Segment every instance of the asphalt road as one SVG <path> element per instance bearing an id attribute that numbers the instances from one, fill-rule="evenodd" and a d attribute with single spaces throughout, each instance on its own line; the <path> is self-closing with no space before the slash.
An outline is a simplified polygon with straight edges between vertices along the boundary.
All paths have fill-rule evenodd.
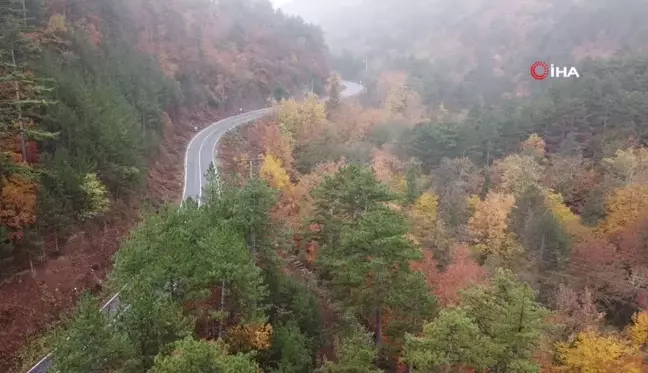
<path id="1" fill-rule="evenodd" d="M 272 113 L 272 108 L 267 108 L 244 113 L 239 115 L 227 118 L 212 124 L 195 135 L 188 145 L 185 156 L 185 179 L 183 195 L 183 201 L 188 198 L 192 198 L 200 202 L 203 187 L 206 183 L 205 175 L 211 162 L 216 156 L 216 147 L 221 137 L 230 130 L 238 126 L 255 120 Z M 27 373 L 47 373 L 52 364 L 52 353 L 50 353 L 33 366 Z M 349 97 L 358 94 L 364 89 L 361 85 L 351 82 L 343 81 L 344 90 L 340 93 L 342 97 Z M 116 312 L 120 304 L 119 292 L 101 307 L 101 311 L 112 315 Z M 327 101 L 326 97 L 322 101 Z"/>
<path id="2" fill-rule="evenodd" d="M 203 187 L 206 185 L 206 174 L 210 164 L 216 157 L 217 145 L 221 137 L 229 131 L 241 125 L 258 119 L 272 113 L 273 108 L 266 108 L 245 113 L 227 118 L 212 124 L 195 135 L 188 145 L 185 156 L 185 179 L 183 195 L 183 201 L 189 198 L 191 198 L 200 202 Z M 341 93 L 341 97 L 348 97 L 359 94 L 363 89 L 361 85 L 351 82 L 343 81 L 344 90 Z M 322 101 L 326 101 L 325 97 Z"/>

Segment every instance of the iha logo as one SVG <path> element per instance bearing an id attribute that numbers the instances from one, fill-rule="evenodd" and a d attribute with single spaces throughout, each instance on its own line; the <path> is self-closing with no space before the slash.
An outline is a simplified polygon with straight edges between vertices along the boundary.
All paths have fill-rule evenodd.
<path id="1" fill-rule="evenodd" d="M 530 69 L 530 73 L 533 78 L 537 80 L 543 80 L 549 77 L 554 78 L 569 78 L 574 76 L 578 78 L 580 77 L 578 72 L 576 68 L 572 66 L 568 70 L 568 67 L 557 67 L 553 64 L 549 65 L 546 62 L 537 61 L 531 65 Z"/>

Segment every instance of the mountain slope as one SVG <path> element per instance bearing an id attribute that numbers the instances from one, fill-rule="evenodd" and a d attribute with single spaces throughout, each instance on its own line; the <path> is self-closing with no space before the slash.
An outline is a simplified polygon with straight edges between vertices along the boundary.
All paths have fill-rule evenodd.
<path id="1" fill-rule="evenodd" d="M 183 149 L 195 129 L 240 108 L 264 107 L 268 98 L 300 94 L 307 88 L 321 89 L 328 74 L 328 51 L 319 29 L 274 11 L 268 1 L 208 0 L 120 0 L 108 2 L 100 0 L 25 0 L 26 16 L 22 17 L 22 1 L 6 0 L 0 10 L 0 50 L 0 160 L 0 277 L 4 281 L 0 287 L 0 362 L 0 371 L 7 371 L 18 363 L 17 352 L 25 343 L 69 308 L 84 289 L 98 291 L 121 239 L 138 220 L 141 203 L 157 205 L 166 200 L 177 200 L 181 191 Z"/>

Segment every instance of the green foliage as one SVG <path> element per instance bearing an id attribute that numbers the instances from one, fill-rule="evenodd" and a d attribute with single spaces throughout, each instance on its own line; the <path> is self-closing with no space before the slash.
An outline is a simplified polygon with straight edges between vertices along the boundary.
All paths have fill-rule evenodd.
<path id="1" fill-rule="evenodd" d="M 447 157 L 450 158 L 458 157 L 462 155 L 465 145 L 461 144 L 466 140 L 461 131 L 462 127 L 460 123 L 422 123 L 417 125 L 409 132 L 403 135 L 400 146 L 405 148 L 409 156 L 414 157 L 421 161 L 423 166 L 424 170 L 429 172 L 432 168 L 440 164 L 443 158 Z"/>
<path id="2" fill-rule="evenodd" d="M 282 272 L 281 263 L 275 253 L 263 253 L 261 259 L 264 264 L 265 283 L 268 287 L 269 293 L 268 301 L 271 305 L 269 313 L 270 320 L 273 325 L 280 325 L 294 322 L 307 338 L 309 352 L 313 357 L 324 342 L 324 335 L 322 315 L 318 301 L 307 286 Z"/>
<path id="3" fill-rule="evenodd" d="M 563 269 L 568 260 L 572 245 L 571 238 L 550 208 L 547 203 L 546 193 L 537 188 L 530 188 L 517 199 L 509 219 L 509 227 L 516 235 L 527 250 L 527 257 L 534 262 L 534 269 L 537 270 L 542 283 L 541 296 L 544 300 L 550 294 L 548 285 L 557 286 L 557 282 L 552 280 L 552 274 Z"/>
<path id="4" fill-rule="evenodd" d="M 371 338 L 371 334 L 366 332 L 361 326 L 357 325 L 348 332 L 343 337 L 336 340 L 336 362 L 326 360 L 322 366 L 315 370 L 315 373 L 381 373 L 384 371 L 374 368 L 374 362 L 376 354 L 376 349 Z"/>
<path id="5" fill-rule="evenodd" d="M 295 321 L 290 321 L 275 327 L 273 333 L 270 353 L 274 366 L 276 363 L 276 368 L 272 368 L 268 371 L 276 373 L 297 373 L 306 372 L 311 370 L 313 361 L 309 347 L 310 343 L 305 335 L 301 332 L 299 327 Z"/>
<path id="6" fill-rule="evenodd" d="M 64 322 L 66 330 L 58 333 L 55 338 L 54 347 L 57 352 L 54 356 L 52 369 L 56 371 L 75 373 L 83 373 L 92 371 L 103 372 L 109 372 L 118 367 L 131 357 L 133 353 L 127 335 L 111 327 L 110 316 L 101 312 L 95 299 L 89 296 L 84 296 L 79 302 L 77 309 L 74 315 Z"/>
<path id="7" fill-rule="evenodd" d="M 464 365 L 472 369 L 505 372 L 539 372 L 539 368 L 532 355 L 535 351 L 547 326 L 546 318 L 550 313 L 535 301 L 535 294 L 529 286 L 517 281 L 512 272 L 498 269 L 490 284 L 470 288 L 463 292 L 461 305 L 455 308 L 443 310 L 435 320 L 425 326 L 422 337 L 407 336 L 406 351 L 406 361 L 415 367 L 415 371 L 425 372 L 437 368 Z"/>
<path id="8" fill-rule="evenodd" d="M 222 342 L 204 341 L 197 341 L 189 337 L 175 343 L 174 349 L 170 355 L 159 355 L 155 360 L 155 366 L 149 371 L 152 373 L 258 373 L 258 368 L 256 364 L 253 360 L 253 356 L 249 354 L 242 354 L 232 355 L 228 353 L 227 348 Z"/>
<path id="9" fill-rule="evenodd" d="M 253 256 L 246 244 L 245 235 L 249 229 L 263 228 L 268 224 L 260 219 L 268 217 L 269 204 L 264 211 L 257 207 L 247 213 L 261 216 L 251 220 L 242 209 L 253 206 L 255 197 L 272 198 L 266 184 L 252 183 L 242 190 L 224 189 L 223 198 L 201 207 L 194 203 L 188 203 L 181 207 L 167 207 L 144 221 L 133 231 L 116 256 L 114 270 L 110 279 L 111 285 L 120 289 L 120 307 L 114 319 L 99 312 L 96 303 L 91 300 L 83 301 L 65 332 L 61 332 L 57 344 L 56 362 L 67 371 L 146 371 L 155 364 L 154 371 L 166 372 L 185 371 L 243 372 L 250 368 L 256 373 L 256 366 L 248 355 L 229 356 L 224 348 L 186 340 L 173 347 L 174 342 L 193 335 L 196 325 L 195 315 L 185 306 L 196 300 L 199 304 L 211 296 L 217 287 L 222 295 L 218 304 L 208 303 L 207 309 L 200 309 L 228 322 L 234 320 L 238 323 L 265 321 L 264 302 L 268 293 L 263 281 L 261 268 L 257 267 Z M 274 288 L 278 306 L 286 306 L 294 313 L 295 327 L 304 329 L 304 347 L 308 352 L 316 349 L 315 339 L 320 331 L 315 317 L 316 311 L 313 298 L 295 283 L 292 288 L 301 292 L 276 294 L 281 290 Z M 194 351 L 184 359 L 174 353 L 185 348 Z M 286 353 L 290 361 L 300 354 Z M 92 346 L 88 350 L 79 346 Z M 226 213 L 213 215 L 220 211 Z"/>
<path id="10" fill-rule="evenodd" d="M 313 193 L 316 200 L 315 206 L 316 210 L 315 222 L 323 225 L 322 231 L 320 235 L 322 242 L 331 243 L 338 242 L 341 230 L 345 225 L 350 224 L 359 218 L 361 214 L 374 208 L 381 203 L 394 200 L 396 196 L 391 193 L 387 186 L 378 182 L 374 172 L 369 168 L 357 165 L 348 165 L 339 170 L 335 175 L 325 177 L 325 179 Z"/>
<path id="11" fill-rule="evenodd" d="M 494 363 L 490 369 L 508 370 L 514 372 L 530 372 L 537 371 L 537 366 L 531 355 L 538 346 L 543 332 L 547 328 L 546 319 L 549 315 L 548 311 L 535 301 L 535 294 L 529 285 L 516 280 L 512 272 L 499 269 L 496 272 L 491 284 L 468 289 L 462 295 L 462 300 L 461 304 L 474 319 L 479 326 L 481 333 L 485 334 L 496 347 L 493 352 Z"/>
<path id="12" fill-rule="evenodd" d="M 189 205 L 179 209 L 167 209 L 158 215 L 152 217 L 135 231 L 116 256 L 114 275 L 118 284 L 131 286 L 138 291 L 169 294 L 174 300 L 196 300 L 207 296 L 211 288 L 226 282 L 229 294 L 233 294 L 231 301 L 237 306 L 232 309 L 252 318 L 257 316 L 256 302 L 265 296 L 265 291 L 262 287 L 260 269 L 255 266 L 250 252 L 246 246 L 242 235 L 237 233 L 226 221 L 216 222 L 210 221 L 205 210 Z"/>
<path id="13" fill-rule="evenodd" d="M 457 365 L 464 365 L 477 370 L 483 370 L 495 364 L 490 353 L 493 348 L 491 342 L 485 334 L 481 332 L 475 320 L 460 308 L 442 310 L 434 321 L 424 326 L 422 337 L 408 335 L 405 349 L 406 362 L 413 367 L 415 372 L 425 372 Z"/>
<path id="14" fill-rule="evenodd" d="M 253 252 L 262 245 L 272 230 L 269 216 L 269 212 L 275 202 L 276 193 L 263 179 L 251 179 L 242 189 L 227 185 L 219 187 L 213 182 L 207 185 L 204 200 L 208 210 L 207 215 L 213 220 L 221 221 L 245 237 L 248 246 Z M 217 188 L 221 188 L 220 194 Z"/>
<path id="15" fill-rule="evenodd" d="M 84 40 L 74 39 L 73 52 L 78 58 L 63 58 L 51 52 L 47 53 L 41 62 L 39 72 L 56 81 L 57 85 L 51 96 L 59 103 L 48 112 L 45 120 L 46 128 L 60 133 L 59 141 L 45 143 L 45 149 L 57 160 L 56 153 L 63 151 L 69 154 L 74 168 L 83 174 L 95 172 L 113 194 L 119 195 L 132 191 L 141 179 L 146 162 L 147 149 L 158 144 L 154 141 L 159 135 L 162 125 L 162 110 L 171 103 L 173 92 L 171 85 L 151 62 L 135 53 L 123 44 L 108 42 L 102 45 L 102 50 L 96 50 L 86 44 Z M 109 57 L 119 58 L 120 64 L 110 63 Z"/>
<path id="16" fill-rule="evenodd" d="M 404 236 L 407 231 L 403 217 L 386 207 L 377 207 L 360 215 L 356 223 L 342 229 L 339 245 L 323 246 L 319 264 L 327 275 L 327 283 L 338 300 L 351 309 L 359 316 L 369 319 L 376 318 L 372 321 L 376 326 L 379 341 L 382 322 L 381 314 L 389 308 L 394 314 L 407 318 L 403 325 L 414 329 L 423 317 L 434 312 L 434 299 L 430 296 L 426 285 L 422 278 L 412 273 L 409 268 L 410 261 L 421 260 L 423 254 Z M 403 332 L 393 326 L 386 331 L 391 335 L 397 337 Z M 409 302 L 414 296 L 418 301 L 414 303 Z"/>
<path id="17" fill-rule="evenodd" d="M 128 289 L 120 293 L 121 308 L 113 324 L 117 332 L 127 336 L 130 343 L 133 358 L 127 363 L 130 368 L 136 370 L 142 370 L 150 368 L 153 364 L 154 359 L 159 353 L 168 351 L 168 344 L 192 334 L 194 323 L 193 319 L 184 315 L 183 307 L 169 298 L 152 293 L 134 292 Z"/>

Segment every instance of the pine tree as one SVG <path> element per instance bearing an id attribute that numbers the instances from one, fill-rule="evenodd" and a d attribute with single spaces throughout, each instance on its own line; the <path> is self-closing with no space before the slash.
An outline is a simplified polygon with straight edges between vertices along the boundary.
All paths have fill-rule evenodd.
<path id="1" fill-rule="evenodd" d="M 433 311 L 434 300 L 430 295 L 424 281 L 409 269 L 409 262 L 423 259 L 421 253 L 405 236 L 407 229 L 403 217 L 386 207 L 376 207 L 359 216 L 357 223 L 342 229 L 339 245 L 326 246 L 322 248 L 320 264 L 329 276 L 327 283 L 339 301 L 354 311 L 359 316 L 370 322 L 374 328 L 376 344 L 380 349 L 383 337 L 384 316 L 388 311 L 397 316 L 407 315 L 410 326 L 415 327 L 421 315 Z M 415 306 L 411 309 L 407 309 L 407 304 Z"/>
<path id="2" fill-rule="evenodd" d="M 19 139 L 20 161 L 24 163 L 28 162 L 26 141 L 52 138 L 54 134 L 39 130 L 33 119 L 36 110 L 49 103 L 41 97 L 48 89 L 35 77 L 28 64 L 38 51 L 35 42 L 24 35 L 31 30 L 26 7 L 24 0 L 7 0 L 0 8 L 0 86 L 7 89 L 0 90 L 7 93 L 0 94 L 0 147 L 5 142 L 14 138 Z"/>

